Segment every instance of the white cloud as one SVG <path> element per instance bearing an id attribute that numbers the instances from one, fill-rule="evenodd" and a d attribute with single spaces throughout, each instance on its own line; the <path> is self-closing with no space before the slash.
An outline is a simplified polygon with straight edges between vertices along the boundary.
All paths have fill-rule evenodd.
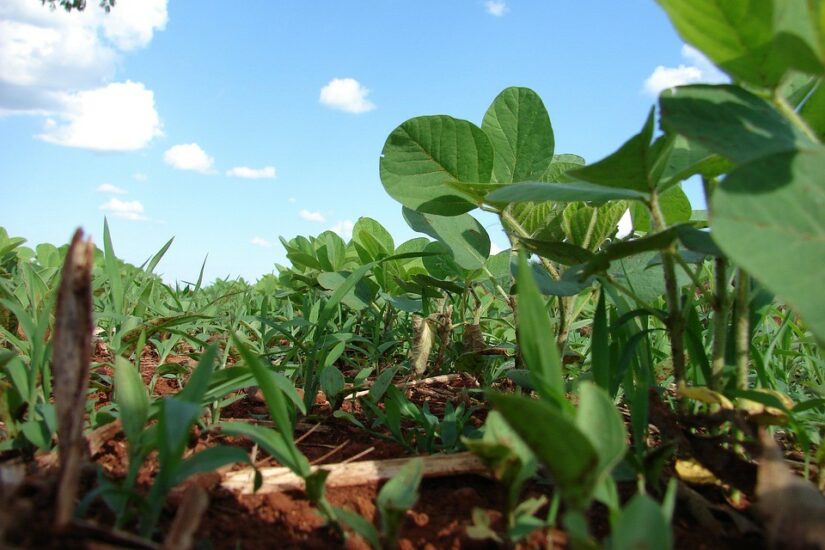
<path id="1" fill-rule="evenodd" d="M 676 86 L 697 83 L 719 83 L 728 81 L 727 77 L 717 68 L 699 51 L 688 45 L 683 45 L 681 52 L 682 56 L 688 64 L 681 64 L 677 67 L 657 66 L 649 77 L 644 82 L 644 90 L 648 95 L 657 96 L 664 90 Z"/>
<path id="2" fill-rule="evenodd" d="M 144 209 L 143 205 L 138 200 L 130 201 L 122 201 L 116 198 L 112 198 L 107 202 L 99 207 L 100 209 L 109 212 L 114 216 L 136 221 L 143 221 L 148 219 L 143 215 Z"/>
<path id="3" fill-rule="evenodd" d="M 144 173 L 140 172 L 135 172 L 132 176 L 134 180 L 141 182 L 144 182 L 148 180 L 148 176 Z"/>
<path id="4" fill-rule="evenodd" d="M 509 9 L 507 6 L 505 1 L 501 0 L 486 0 L 485 5 L 486 11 L 490 14 L 497 17 L 502 17 Z"/>
<path id="5" fill-rule="evenodd" d="M 126 194 L 127 191 L 110 183 L 104 183 L 99 185 L 96 189 L 98 192 L 112 194 Z"/>
<path id="6" fill-rule="evenodd" d="M 59 145 L 102 151 L 129 151 L 143 148 L 155 137 L 161 135 L 161 123 L 155 107 L 153 92 L 145 88 L 143 84 L 129 81 L 121 83 L 113 83 L 104 87 L 70 94 L 57 94 L 63 106 L 56 115 L 63 122 L 58 122 L 51 118 L 47 119 L 43 132 L 36 138 Z"/>
<path id="7" fill-rule="evenodd" d="M 61 9 L 51 10 L 37 2 L 26 0 L 2 0 L 0 6 L 0 115 L 21 114 L 75 118 L 77 114 L 76 98 L 85 92 L 104 89 L 109 84 L 122 60 L 123 53 L 148 45 L 155 32 L 163 29 L 167 21 L 167 0 L 118 0 L 117 8 L 108 14 L 92 5 L 86 11 L 67 13 Z M 85 147 L 82 141 L 52 140 L 62 145 Z M 92 149 L 112 150 L 118 147 L 93 147 Z"/>
<path id="8" fill-rule="evenodd" d="M 326 221 L 325 217 L 321 213 L 317 211 L 314 212 L 303 209 L 299 212 L 299 216 L 303 219 L 307 221 L 317 222 L 322 223 Z"/>
<path id="9" fill-rule="evenodd" d="M 265 248 L 270 248 L 272 247 L 272 243 L 262 237 L 256 236 L 249 242 L 253 245 Z"/>
<path id="10" fill-rule="evenodd" d="M 336 224 L 329 228 L 329 230 L 337 234 L 346 241 L 349 241 L 352 237 L 352 232 L 354 227 L 354 223 L 350 220 L 343 220 L 336 223 Z"/>
<path id="11" fill-rule="evenodd" d="M 174 145 L 164 153 L 164 161 L 171 166 L 180 170 L 188 170 L 200 172 L 206 174 L 212 172 L 214 160 L 196 143 Z"/>
<path id="12" fill-rule="evenodd" d="M 358 114 L 370 111 L 375 109 L 375 105 L 366 98 L 371 92 L 355 79 L 351 78 L 346 78 L 340 79 L 336 78 L 331 81 L 321 89 L 320 98 L 320 102 L 327 107 L 354 114 Z"/>
<path id="13" fill-rule="evenodd" d="M 273 166 L 268 166 L 258 169 L 241 166 L 232 168 L 225 173 L 228 176 L 249 179 L 276 179 L 276 170 Z"/>
<path id="14" fill-rule="evenodd" d="M 296 198 L 294 197 L 290 197 L 287 199 L 290 204 L 292 204 L 296 203 Z"/>

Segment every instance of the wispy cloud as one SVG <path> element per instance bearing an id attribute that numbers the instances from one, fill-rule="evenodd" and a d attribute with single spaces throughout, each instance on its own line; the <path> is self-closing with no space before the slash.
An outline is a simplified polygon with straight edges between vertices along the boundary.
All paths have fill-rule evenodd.
<path id="1" fill-rule="evenodd" d="M 729 81 L 727 76 L 717 68 L 699 51 L 688 45 L 683 45 L 681 52 L 682 57 L 688 63 L 673 67 L 657 66 L 651 74 L 645 81 L 643 87 L 644 92 L 653 96 L 658 96 L 663 90 L 677 86 L 696 83 L 720 83 Z"/>
<path id="2" fill-rule="evenodd" d="M 214 159 L 207 154 L 197 143 L 175 145 L 168 149 L 164 154 L 164 161 L 169 165 L 180 170 L 185 170 L 194 171 L 206 174 L 213 172 Z"/>
<path id="3" fill-rule="evenodd" d="M 265 239 L 258 236 L 256 236 L 251 239 L 250 243 L 253 245 L 265 248 L 272 248 L 272 243 Z"/>
<path id="4" fill-rule="evenodd" d="M 112 194 L 126 194 L 127 192 L 126 190 L 116 186 L 110 183 L 104 183 L 99 185 L 96 189 L 98 192 Z"/>
<path id="5" fill-rule="evenodd" d="M 134 180 L 141 182 L 144 182 L 148 180 L 148 176 L 144 173 L 140 172 L 135 172 L 132 176 Z"/>
<path id="6" fill-rule="evenodd" d="M 509 11 L 505 1 L 501 0 L 486 0 L 485 3 L 485 8 L 487 12 L 491 15 L 498 17 L 502 17 L 505 13 Z"/>
<path id="7" fill-rule="evenodd" d="M 299 211 L 299 216 L 303 219 L 307 221 L 317 222 L 322 223 L 326 221 L 326 218 L 320 212 L 316 211 L 311 211 L 304 209 Z"/>
<path id="8" fill-rule="evenodd" d="M 249 179 L 276 179 L 276 169 L 272 166 L 268 166 L 258 169 L 243 166 L 230 168 L 226 173 L 227 176 Z"/>
<path id="9" fill-rule="evenodd" d="M 341 236 L 340 237 L 346 241 L 349 241 L 352 237 L 352 232 L 354 227 L 354 223 L 350 220 L 343 220 L 338 222 L 328 229 Z"/>
<path id="10" fill-rule="evenodd" d="M 291 204 L 292 204 L 296 203 L 296 198 L 294 197 L 290 197 L 286 200 Z"/>
<path id="11" fill-rule="evenodd" d="M 331 81 L 321 89 L 320 98 L 320 102 L 324 105 L 330 108 L 354 114 L 359 114 L 373 110 L 377 106 L 367 99 L 370 91 L 359 82 L 352 78 L 346 78 L 340 79 L 336 78 Z"/>
<path id="12" fill-rule="evenodd" d="M 145 221 L 148 219 L 144 214 L 144 207 L 138 200 L 130 201 L 122 201 L 116 198 L 112 198 L 107 202 L 100 206 L 100 210 L 108 212 L 117 217 L 135 221 Z"/>

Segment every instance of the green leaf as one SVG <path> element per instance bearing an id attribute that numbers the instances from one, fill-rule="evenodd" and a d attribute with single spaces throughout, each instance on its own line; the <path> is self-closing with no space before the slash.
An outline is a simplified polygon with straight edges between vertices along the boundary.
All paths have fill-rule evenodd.
<path id="1" fill-rule="evenodd" d="M 488 137 L 481 129 L 469 122 L 446 116 L 440 115 L 413 118 L 403 123 L 390 134 L 384 146 L 380 163 L 380 177 L 387 193 L 406 207 L 421 212 L 448 216 L 462 214 L 475 208 L 473 197 L 450 186 L 449 181 L 486 183 L 490 181 L 493 164 L 493 148 Z"/>
<path id="2" fill-rule="evenodd" d="M 242 358 L 252 372 L 263 395 L 269 412 L 279 431 L 285 434 L 291 442 L 293 430 L 284 396 L 271 375 L 271 369 L 266 366 L 259 357 L 254 354 L 233 334 L 232 339 Z"/>
<path id="3" fill-rule="evenodd" d="M 825 341 L 825 296 L 822 292 L 822 274 L 825 270 L 825 168 L 825 150 L 821 149 L 811 152 L 785 153 L 763 158 L 739 167 L 717 188 L 712 201 L 712 237 L 725 254 L 800 313 L 811 331 Z"/>
<path id="4" fill-rule="evenodd" d="M 208 346 L 202 354 L 197 366 L 189 378 L 185 386 L 176 396 L 179 399 L 203 406 L 203 398 L 210 384 L 215 363 L 217 356 L 217 345 L 213 343 Z"/>
<path id="5" fill-rule="evenodd" d="M 313 244 L 315 249 L 315 254 L 322 269 L 326 271 L 336 271 L 342 269 L 346 262 L 346 246 L 342 238 L 332 231 L 325 231 L 316 237 Z"/>
<path id="6" fill-rule="evenodd" d="M 375 265 L 374 263 L 362 265 L 350 274 L 346 276 L 345 280 L 339 284 L 325 303 L 319 315 L 317 325 L 319 329 L 324 330 L 329 322 L 335 314 L 338 306 L 342 301 L 355 287 L 358 283 Z"/>
<path id="7" fill-rule="evenodd" d="M 160 464 L 165 473 L 175 471 L 187 445 L 190 430 L 197 419 L 202 409 L 199 404 L 183 401 L 175 397 L 167 397 L 161 401 L 158 423 L 158 435 L 157 442 Z"/>
<path id="8" fill-rule="evenodd" d="M 518 240 L 530 251 L 542 257 L 546 258 L 563 265 L 573 265 L 586 262 L 593 257 L 593 253 L 579 246 L 565 242 L 550 242 L 536 239 L 520 238 Z"/>
<path id="9" fill-rule="evenodd" d="M 539 179 L 544 182 L 553 182 L 572 183 L 575 179 L 565 174 L 570 170 L 582 167 L 586 165 L 585 159 L 577 155 L 571 154 L 554 155 L 552 161 L 545 172 Z"/>
<path id="10" fill-rule="evenodd" d="M 609 342 L 609 336 L 605 300 L 605 292 L 602 287 L 599 294 L 599 298 L 593 319 L 591 351 L 591 368 L 594 380 L 598 386 L 608 391 L 611 387 L 612 371 L 610 363 Z"/>
<path id="11" fill-rule="evenodd" d="M 589 440 L 570 419 L 555 407 L 546 402 L 521 396 L 501 394 L 490 392 L 486 395 L 495 408 L 503 415 L 507 422 L 530 448 L 538 459 L 547 467 L 565 499 L 575 507 L 583 507 L 589 500 L 598 474 L 596 470 L 599 460 L 595 449 Z"/>
<path id="12" fill-rule="evenodd" d="M 365 278 L 361 278 L 350 291 L 341 298 L 341 302 L 354 310 L 359 311 L 368 308 L 377 295 L 378 289 L 378 285 L 374 282 Z M 342 287 L 346 282 L 351 273 L 347 271 L 339 272 L 325 272 L 318 275 L 317 280 L 320 286 L 328 290 L 335 291 Z"/>
<path id="13" fill-rule="evenodd" d="M 199 473 L 210 472 L 229 464 L 242 463 L 251 464 L 246 450 L 240 447 L 232 447 L 224 445 L 220 445 L 205 449 L 182 462 L 175 472 L 173 485 L 180 483 L 191 476 Z"/>
<path id="14" fill-rule="evenodd" d="M 666 550 L 672 548 L 672 537 L 670 524 L 658 503 L 648 496 L 640 493 L 634 496 L 622 511 L 613 529 L 612 535 L 613 543 L 612 548 L 616 550 L 655 549 Z"/>
<path id="15" fill-rule="evenodd" d="M 352 231 L 352 241 L 367 254 L 361 258 L 363 262 L 374 261 L 393 254 L 395 247 L 393 239 L 390 233 L 377 221 L 368 217 L 360 217 L 355 224 Z"/>
<path id="16" fill-rule="evenodd" d="M 322 369 L 320 377 L 320 383 L 322 389 L 329 399 L 332 399 L 343 391 L 345 386 L 345 378 L 338 368 L 332 365 L 328 365 Z"/>
<path id="17" fill-rule="evenodd" d="M 409 226 L 416 231 L 427 234 L 441 242 L 449 248 L 456 263 L 464 269 L 471 271 L 482 268 L 490 254 L 490 241 L 489 236 L 483 226 L 474 218 L 468 214 L 450 217 L 430 214 L 422 214 L 405 207 L 403 211 L 403 215 Z"/>
<path id="18" fill-rule="evenodd" d="M 776 86 L 787 68 L 774 50 L 773 11 L 774 2 L 770 0 L 739 0 L 734 2 L 718 0 L 659 0 L 679 33 L 685 41 L 699 49 L 718 66 L 736 79 L 767 87 Z"/>
<path id="19" fill-rule="evenodd" d="M 305 477 L 311 474 L 311 469 L 308 461 L 304 455 L 297 449 L 289 436 L 280 432 L 261 426 L 238 422 L 221 422 L 220 425 L 223 432 L 231 435 L 248 437 L 256 443 L 279 462 L 290 469 L 298 476 Z"/>
<path id="20" fill-rule="evenodd" d="M 377 550 L 381 548 L 378 532 L 374 525 L 358 513 L 343 508 L 333 507 L 337 517 L 354 531 L 358 535 L 368 542 L 373 549 Z"/>
<path id="21" fill-rule="evenodd" d="M 151 259 L 147 265 L 145 269 L 145 273 L 152 273 L 157 265 L 163 257 L 170 247 L 174 239 L 174 237 L 165 243 L 165 244 Z"/>
<path id="22" fill-rule="evenodd" d="M 679 133 L 709 150 L 737 163 L 744 163 L 763 156 L 814 146 L 809 139 L 763 99 L 737 86 L 727 85 L 690 85 L 665 91 L 660 95 L 661 122 L 666 131 Z"/>
<path id="23" fill-rule="evenodd" d="M 493 182 L 509 183 L 539 179 L 546 171 L 553 160 L 554 144 L 554 137 L 549 115 L 539 96 L 531 89 L 519 87 L 510 87 L 501 92 L 495 99 L 485 114 L 481 128 L 491 140 L 494 149 Z"/>
<path id="24" fill-rule="evenodd" d="M 117 258 L 116 258 L 112 244 L 107 220 L 104 216 L 104 262 L 105 272 L 110 284 L 111 292 L 111 297 L 116 314 L 124 314 L 123 307 L 124 293 L 122 280 Z"/>
<path id="25" fill-rule="evenodd" d="M 423 474 L 423 460 L 419 458 L 414 458 L 406 462 L 394 476 L 385 483 L 377 497 L 376 503 L 383 516 L 389 511 L 405 512 L 414 506 L 418 498 L 418 490 Z"/>
<path id="26" fill-rule="evenodd" d="M 657 187 L 660 193 L 696 174 L 706 177 L 716 177 L 727 172 L 733 167 L 732 163 L 709 150 L 697 142 L 688 139 L 682 135 L 675 135 L 673 146 Z"/>
<path id="27" fill-rule="evenodd" d="M 556 347 L 554 333 L 544 300 L 539 292 L 530 267 L 524 252 L 519 254 L 519 266 L 517 278 L 519 318 L 518 323 L 518 336 L 519 346 L 525 362 L 530 371 L 533 384 L 539 394 L 547 401 L 559 407 L 564 403 L 564 382 L 561 361 Z"/>
<path id="28" fill-rule="evenodd" d="M 654 187 L 656 182 L 650 175 L 656 159 L 656 151 L 650 146 L 654 128 L 654 110 L 651 108 L 643 129 L 637 134 L 624 143 L 618 150 L 607 157 L 593 164 L 567 172 L 572 177 L 603 186 L 647 192 Z"/>
<path id="29" fill-rule="evenodd" d="M 595 207 L 580 203 L 574 203 L 567 205 L 563 212 L 562 226 L 568 238 L 569 242 L 589 250 L 597 250 L 608 237 L 617 230 L 618 222 L 626 211 L 628 206 L 625 201 L 615 201 L 599 207 Z"/>
<path id="30" fill-rule="evenodd" d="M 580 387 L 580 399 L 575 421 L 576 426 L 589 440 L 598 456 L 597 476 L 603 478 L 611 473 L 612 469 L 622 460 L 627 448 L 627 434 L 623 419 L 606 390 L 586 381 Z"/>
<path id="31" fill-rule="evenodd" d="M 617 199 L 646 200 L 650 197 L 648 193 L 635 190 L 594 184 L 580 181 L 566 183 L 528 182 L 512 184 L 491 193 L 485 197 L 485 202 L 493 204 L 502 204 L 551 201 L 560 202 L 591 201 L 602 202 Z"/>
<path id="32" fill-rule="evenodd" d="M 114 364 L 114 400 L 119 410 L 124 432 L 130 445 L 135 445 L 146 424 L 149 408 L 149 398 L 147 390 L 137 369 L 131 362 L 121 357 L 117 357 Z"/>

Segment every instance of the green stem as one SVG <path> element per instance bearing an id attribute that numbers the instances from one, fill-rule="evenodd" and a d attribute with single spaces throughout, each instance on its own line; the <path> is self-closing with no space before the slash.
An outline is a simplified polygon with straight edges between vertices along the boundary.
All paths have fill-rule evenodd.
<path id="1" fill-rule="evenodd" d="M 736 340 L 735 344 L 737 373 L 736 380 L 736 388 L 742 390 L 747 389 L 748 382 L 750 337 L 749 314 L 749 294 L 750 278 L 748 273 L 740 268 L 737 269 L 736 298 Z"/>
<path id="2" fill-rule="evenodd" d="M 807 123 L 791 105 L 787 101 L 778 90 L 773 96 L 773 104 L 790 122 L 815 144 L 821 143 L 818 136 L 810 127 Z"/>
<path id="3" fill-rule="evenodd" d="M 506 208 L 502 210 L 486 209 L 484 210 L 496 213 L 513 228 L 520 238 L 530 238 L 531 236 L 512 215 Z M 547 258 L 539 257 L 542 264 L 555 280 L 560 280 L 560 273 L 552 263 Z"/>
<path id="4" fill-rule="evenodd" d="M 727 323 L 729 308 L 728 291 L 727 262 L 725 258 L 715 258 L 715 295 L 712 302 L 714 314 L 713 321 L 713 337 L 711 366 L 712 378 L 709 382 L 710 389 L 718 389 L 725 364 L 725 355 L 727 331 Z"/>
<path id="5" fill-rule="evenodd" d="M 676 277 L 674 257 L 676 253 L 675 246 L 672 244 L 661 252 L 668 310 L 666 325 L 670 334 L 674 378 L 677 385 L 685 382 L 684 321 L 681 308 L 679 289 Z M 663 230 L 666 226 L 665 219 L 660 207 L 658 193 L 654 190 L 651 196 L 650 207 L 653 225 L 652 231 Z"/>

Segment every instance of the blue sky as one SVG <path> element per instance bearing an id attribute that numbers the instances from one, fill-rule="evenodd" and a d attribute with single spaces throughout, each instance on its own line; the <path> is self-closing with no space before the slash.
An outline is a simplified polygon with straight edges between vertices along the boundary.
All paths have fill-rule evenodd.
<path id="1" fill-rule="evenodd" d="M 253 0 L 241 3 L 165 0 L 120 0 L 108 16 L 91 0 L 85 12 L 68 14 L 41 6 L 39 0 L 4 0 L 0 10 L 0 226 L 30 242 L 66 243 L 75 227 L 82 226 L 101 244 L 104 215 L 108 217 L 116 251 L 121 258 L 139 265 L 173 236 L 176 240 L 157 270 L 169 281 L 195 279 L 207 253 L 206 278 L 241 276 L 253 281 L 286 260 L 277 236 L 314 235 L 331 228 L 343 234 L 361 215 L 375 218 L 391 231 L 398 243 L 414 236 L 401 217 L 399 204 L 385 194 L 378 175 L 378 159 L 386 137 L 399 123 L 418 115 L 447 114 L 479 123 L 493 98 L 506 86 L 528 86 L 540 94 L 551 115 L 558 153 L 577 153 L 592 162 L 611 152 L 641 127 L 659 89 L 686 82 L 718 81 L 719 75 L 698 53 L 684 46 L 662 11 L 653 0 L 505 1 L 461 0 L 318 0 L 313 2 Z M 480 216 L 499 248 L 507 243 L 493 218 Z M 695 190 L 687 189 L 696 205 L 700 200 Z"/>

